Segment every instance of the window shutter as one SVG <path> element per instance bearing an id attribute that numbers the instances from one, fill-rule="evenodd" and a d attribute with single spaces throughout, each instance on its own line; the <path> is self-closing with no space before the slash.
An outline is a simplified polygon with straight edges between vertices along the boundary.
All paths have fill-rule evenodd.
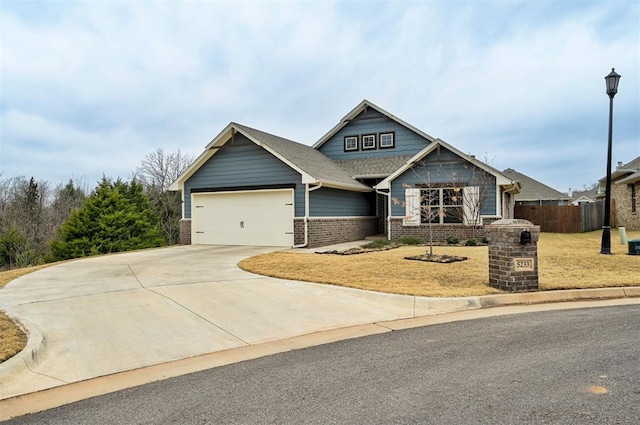
<path id="1" fill-rule="evenodd" d="M 405 188 L 405 216 L 403 220 L 403 225 L 408 226 L 419 226 L 421 222 L 420 205 L 420 188 Z"/>
<path id="2" fill-rule="evenodd" d="M 464 224 L 471 225 L 476 225 L 480 223 L 480 211 L 479 186 L 468 186 L 463 189 L 463 202 Z"/>

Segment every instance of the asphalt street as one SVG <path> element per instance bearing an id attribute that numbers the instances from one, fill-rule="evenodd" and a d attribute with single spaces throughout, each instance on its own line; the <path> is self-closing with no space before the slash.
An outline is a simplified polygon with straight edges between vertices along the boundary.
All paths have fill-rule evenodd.
<path id="1" fill-rule="evenodd" d="M 640 424 L 640 305 L 621 306 L 519 314 L 443 324 L 392 332 L 279 354 L 170 379 L 121 391 L 5 422 L 9 424 L 224 424 L 232 423 L 387 424 L 626 424 Z"/>

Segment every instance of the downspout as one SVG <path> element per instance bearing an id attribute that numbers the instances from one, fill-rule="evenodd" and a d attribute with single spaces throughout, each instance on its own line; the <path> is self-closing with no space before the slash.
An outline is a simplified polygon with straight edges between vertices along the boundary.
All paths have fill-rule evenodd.
<path id="1" fill-rule="evenodd" d="M 391 225 L 390 221 L 391 211 L 391 206 L 390 189 L 389 192 L 382 192 L 378 189 L 376 188 L 375 190 L 377 194 L 387 196 L 387 215 L 385 218 L 385 220 L 387 224 L 387 240 L 391 240 Z"/>
<path id="2" fill-rule="evenodd" d="M 318 189 L 322 187 L 321 181 L 317 186 L 310 188 L 308 183 L 305 183 L 305 215 L 303 219 L 304 227 L 304 244 L 295 245 L 291 248 L 302 248 L 308 246 L 308 226 L 310 206 L 309 195 L 310 192 Z"/>

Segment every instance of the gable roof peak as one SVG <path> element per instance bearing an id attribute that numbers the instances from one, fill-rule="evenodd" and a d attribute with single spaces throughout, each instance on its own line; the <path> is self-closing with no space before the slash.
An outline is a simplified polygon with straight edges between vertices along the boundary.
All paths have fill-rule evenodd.
<path id="1" fill-rule="evenodd" d="M 315 149 L 319 148 L 339 131 L 352 121 L 355 118 L 368 107 L 375 109 L 376 111 L 408 129 L 423 137 L 429 141 L 432 142 L 436 140 L 435 138 L 404 121 L 382 108 L 367 99 L 363 99 L 360 103 L 342 118 L 339 123 L 317 141 L 312 147 Z"/>

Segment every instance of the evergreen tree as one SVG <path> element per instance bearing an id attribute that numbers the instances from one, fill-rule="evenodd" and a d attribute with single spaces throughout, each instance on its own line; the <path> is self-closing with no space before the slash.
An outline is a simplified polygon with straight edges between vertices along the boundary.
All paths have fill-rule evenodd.
<path id="1" fill-rule="evenodd" d="M 105 177 L 86 200 L 82 207 L 73 211 L 68 219 L 61 227 L 57 239 L 51 243 L 51 260 L 58 260 L 161 246 L 165 243 L 158 216 L 154 213 L 148 199 L 144 194 L 142 186 L 134 181 L 127 183 L 118 179 L 115 183 Z"/>

